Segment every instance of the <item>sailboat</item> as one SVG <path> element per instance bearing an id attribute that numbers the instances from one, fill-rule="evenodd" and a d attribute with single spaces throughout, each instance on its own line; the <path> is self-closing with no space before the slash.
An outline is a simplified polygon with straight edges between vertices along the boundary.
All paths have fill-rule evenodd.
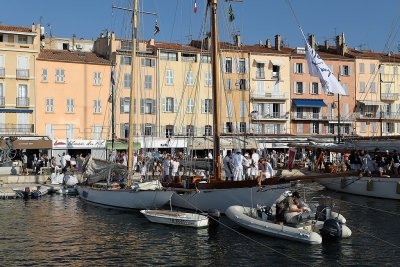
<path id="1" fill-rule="evenodd" d="M 105 206 L 129 209 L 138 209 L 159 208 L 169 203 L 171 197 L 174 192 L 163 188 L 159 181 L 154 181 L 142 183 L 133 183 L 132 176 L 133 171 L 134 127 L 134 101 L 130 101 L 129 126 L 128 164 L 127 168 L 121 164 L 87 158 L 84 163 L 86 176 L 86 184 L 77 186 L 77 188 L 80 198 L 88 202 Z M 138 0 L 134 0 L 132 14 L 132 46 L 131 55 L 132 59 L 131 74 L 131 86 L 130 99 L 134 99 L 135 94 L 134 90 L 135 86 L 135 67 L 137 55 L 136 56 L 137 26 Z M 117 183 L 112 183 L 113 180 L 123 180 Z M 128 9 L 120 8 L 126 10 Z"/>

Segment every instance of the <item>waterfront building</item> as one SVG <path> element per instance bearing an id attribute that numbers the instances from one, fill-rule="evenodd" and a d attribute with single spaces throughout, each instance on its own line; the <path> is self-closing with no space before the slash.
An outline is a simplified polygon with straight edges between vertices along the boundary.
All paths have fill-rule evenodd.
<path id="1" fill-rule="evenodd" d="M 36 60 L 40 50 L 40 41 L 42 34 L 40 25 L 34 24 L 30 27 L 0 25 L 0 135 L 4 137 L 16 135 L 32 135 L 38 133 L 35 127 L 36 113 L 37 115 L 36 104 L 37 99 L 35 78 Z"/>

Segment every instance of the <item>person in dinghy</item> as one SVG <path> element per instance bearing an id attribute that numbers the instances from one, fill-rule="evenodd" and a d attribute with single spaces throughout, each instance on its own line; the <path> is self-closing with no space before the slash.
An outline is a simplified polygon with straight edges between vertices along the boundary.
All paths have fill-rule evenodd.
<path id="1" fill-rule="evenodd" d="M 300 192 L 294 191 L 291 195 L 287 196 L 282 200 L 278 199 L 276 206 L 276 211 L 275 222 L 279 224 L 295 223 L 298 222 L 298 215 L 299 215 L 303 212 L 309 211 L 308 207 L 303 207 L 300 200 L 301 197 L 299 193 Z"/>

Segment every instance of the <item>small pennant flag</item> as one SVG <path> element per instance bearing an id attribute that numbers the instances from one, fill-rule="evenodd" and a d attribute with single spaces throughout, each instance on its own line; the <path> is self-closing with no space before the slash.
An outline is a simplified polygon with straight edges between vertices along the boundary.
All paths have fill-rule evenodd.
<path id="1" fill-rule="evenodd" d="M 111 74 L 111 82 L 112 86 L 115 86 L 115 72 L 114 67 L 112 67 Z"/>
<path id="2" fill-rule="evenodd" d="M 194 2 L 194 13 L 197 13 L 197 4 L 196 0 Z"/>
<path id="3" fill-rule="evenodd" d="M 160 29 L 158 25 L 158 21 L 156 20 L 155 22 L 154 35 L 158 34 L 160 31 Z"/>
<path id="4" fill-rule="evenodd" d="M 228 14 L 229 16 L 229 21 L 232 22 L 235 18 L 233 10 L 231 5 L 230 5 Z"/>

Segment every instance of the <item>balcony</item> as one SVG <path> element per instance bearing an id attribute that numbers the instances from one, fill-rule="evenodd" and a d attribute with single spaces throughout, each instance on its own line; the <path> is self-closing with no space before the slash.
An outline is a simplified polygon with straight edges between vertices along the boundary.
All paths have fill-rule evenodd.
<path id="1" fill-rule="evenodd" d="M 4 96 L 0 96 L 0 107 L 5 107 L 5 97 Z"/>
<path id="2" fill-rule="evenodd" d="M 328 117 L 323 115 L 322 113 L 304 112 L 292 112 L 292 120 L 328 120 Z"/>
<path id="3" fill-rule="evenodd" d="M 29 98 L 25 97 L 17 97 L 16 100 L 16 107 L 29 107 Z"/>
<path id="4" fill-rule="evenodd" d="M 16 78 L 19 79 L 29 79 L 29 69 L 17 69 L 16 72 Z"/>
<path id="5" fill-rule="evenodd" d="M 0 67 L 0 78 L 5 78 L 5 68 Z"/>
<path id="6" fill-rule="evenodd" d="M 397 93 L 381 93 L 381 100 L 392 101 L 397 101 L 399 98 Z"/>
<path id="7" fill-rule="evenodd" d="M 256 92 L 251 92 L 250 97 L 255 100 L 255 99 L 262 100 L 287 100 L 288 98 L 288 94 L 286 93 L 273 93 L 267 92 L 269 93 L 260 94 Z"/>
<path id="8" fill-rule="evenodd" d="M 287 120 L 288 118 L 288 113 L 282 112 L 274 112 L 270 113 L 258 114 L 252 115 L 252 119 L 253 121 L 272 120 Z"/>
<path id="9" fill-rule="evenodd" d="M 265 79 L 265 74 L 264 70 L 257 70 L 256 73 L 256 79 Z"/>
<path id="10" fill-rule="evenodd" d="M 23 133 L 26 134 L 30 134 L 34 133 L 34 125 L 32 124 L 0 124 L 0 133 L 5 134 L 14 134 L 19 133 L 19 134 Z"/>

